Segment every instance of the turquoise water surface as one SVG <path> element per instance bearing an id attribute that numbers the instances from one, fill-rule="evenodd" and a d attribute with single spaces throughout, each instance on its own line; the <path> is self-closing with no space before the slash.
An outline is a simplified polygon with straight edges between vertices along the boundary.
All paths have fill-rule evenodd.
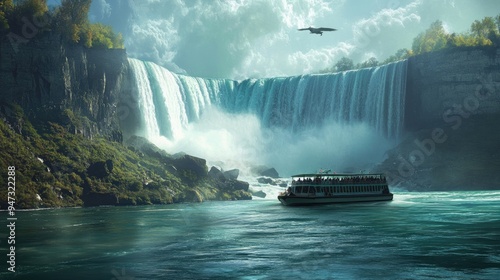
<path id="1" fill-rule="evenodd" d="M 395 192 L 395 201 L 306 207 L 283 207 L 275 200 L 238 201 L 132 207 L 109 207 L 16 211 L 16 273 L 7 272 L 7 230 L 2 230 L 1 254 L 3 261 L 1 279 L 242 279 L 452 279 L 500 279 L 500 191 L 478 192 Z M 2 218 L 6 224 L 6 212 L 0 212 Z"/>

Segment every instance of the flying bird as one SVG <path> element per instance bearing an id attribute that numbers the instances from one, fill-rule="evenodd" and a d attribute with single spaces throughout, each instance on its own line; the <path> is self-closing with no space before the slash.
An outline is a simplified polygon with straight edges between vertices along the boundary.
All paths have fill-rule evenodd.
<path id="1" fill-rule="evenodd" d="M 310 27 L 306 28 L 302 28 L 298 29 L 300 31 L 309 30 L 311 34 L 320 34 L 321 37 L 323 33 L 325 31 L 335 31 L 338 29 L 330 28 L 321 27 L 317 28 Z"/>

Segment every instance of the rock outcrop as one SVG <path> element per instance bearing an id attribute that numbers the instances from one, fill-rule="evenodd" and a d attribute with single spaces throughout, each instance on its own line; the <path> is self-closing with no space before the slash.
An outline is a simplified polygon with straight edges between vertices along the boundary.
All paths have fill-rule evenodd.
<path id="1" fill-rule="evenodd" d="M 14 47 L 9 40 L 2 40 L 0 44 L 0 79 L 2 83 L 2 90 L 0 94 L 0 100 L 18 104 L 22 107 L 27 117 L 33 121 L 51 121 L 68 125 L 70 129 L 89 138 L 99 134 L 115 141 L 122 141 L 122 134 L 119 123 L 118 108 L 120 96 L 132 88 L 129 83 L 128 62 L 126 53 L 124 49 L 88 49 L 82 46 L 63 42 L 60 36 L 54 33 L 47 32 L 40 35 L 24 44 L 19 44 Z"/>
<path id="2" fill-rule="evenodd" d="M 499 146 L 500 134 L 497 130 L 500 117 L 500 48 L 490 47 L 475 47 L 471 48 L 452 48 L 411 57 L 408 62 L 406 99 L 405 106 L 405 134 L 397 147 L 387 153 L 387 159 L 377 167 L 375 171 L 387 173 L 391 185 L 411 190 L 465 190 L 496 189 L 500 187 L 497 183 L 499 179 L 498 173 L 500 153 Z"/>
<path id="3" fill-rule="evenodd" d="M 92 163 L 87 169 L 87 174 L 88 176 L 101 179 L 106 177 L 110 175 L 113 170 L 113 161 L 109 159 L 105 161 L 100 161 Z"/>
<path id="4" fill-rule="evenodd" d="M 405 110 L 405 128 L 409 131 L 414 131 L 422 128 L 439 125 L 455 126 L 459 122 L 459 118 L 465 118 L 471 115 L 480 114 L 500 114 L 500 48 L 490 47 L 475 47 L 471 48 L 452 48 L 423 54 L 408 58 L 407 80 Z"/>
<path id="5" fill-rule="evenodd" d="M 251 169 L 252 173 L 253 173 L 258 176 L 262 176 L 274 178 L 279 178 L 279 174 L 276 170 L 275 168 L 272 168 L 264 166 L 255 166 Z"/>

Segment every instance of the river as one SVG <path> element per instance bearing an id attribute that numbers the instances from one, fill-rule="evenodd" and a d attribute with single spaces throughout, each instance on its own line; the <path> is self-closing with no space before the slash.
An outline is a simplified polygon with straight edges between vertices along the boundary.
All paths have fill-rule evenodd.
<path id="1" fill-rule="evenodd" d="M 4 268 L 0 273 L 0 279 L 112 279 L 121 280 L 144 279 L 416 279 L 497 279 L 500 274 L 500 191 L 463 192 L 395 192 L 394 202 L 383 202 L 318 206 L 310 207 L 284 207 L 276 199 L 128 207 L 107 207 L 16 211 L 16 273 L 9 272 L 5 265 L 7 246 L 2 240 L 1 252 Z"/>

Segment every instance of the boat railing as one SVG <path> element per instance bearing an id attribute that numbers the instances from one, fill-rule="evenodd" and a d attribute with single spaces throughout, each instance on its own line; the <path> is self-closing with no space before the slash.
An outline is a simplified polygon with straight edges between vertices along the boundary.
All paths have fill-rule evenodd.
<path id="1" fill-rule="evenodd" d="M 323 181 L 319 182 L 315 181 L 293 181 L 292 184 L 294 186 L 319 186 L 317 185 L 324 186 L 334 186 L 355 185 L 385 185 L 388 183 L 384 180 L 376 180 L 372 181 L 361 181 L 357 182 L 349 181 L 344 182 L 340 181 Z"/>

